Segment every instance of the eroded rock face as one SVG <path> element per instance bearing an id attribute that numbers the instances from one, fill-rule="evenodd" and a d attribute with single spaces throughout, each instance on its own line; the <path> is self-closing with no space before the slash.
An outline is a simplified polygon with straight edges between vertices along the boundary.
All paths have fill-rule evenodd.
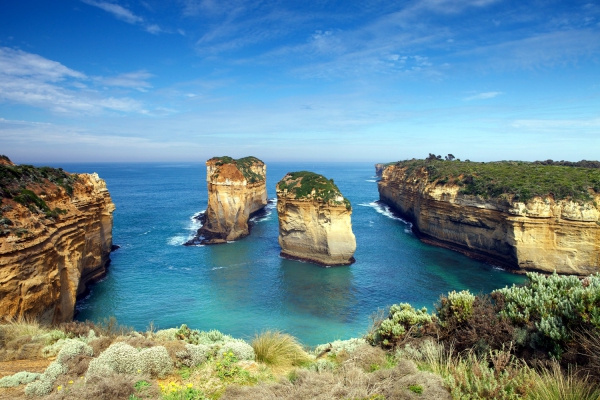
<path id="1" fill-rule="evenodd" d="M 385 164 L 381 163 L 377 163 L 376 165 L 375 163 L 375 168 L 376 176 L 378 177 L 382 177 L 383 172 L 386 166 Z"/>
<path id="2" fill-rule="evenodd" d="M 254 157 L 247 157 L 236 160 L 229 157 L 215 157 L 206 162 L 207 170 L 208 206 L 203 218 L 203 225 L 198 232 L 196 240 L 204 244 L 212 244 L 223 243 L 241 238 L 249 234 L 248 220 L 255 213 L 263 209 L 267 204 L 266 175 L 266 165 L 260 160 Z"/>
<path id="3" fill-rule="evenodd" d="M 600 208 L 600 195 L 594 194 L 596 201 L 582 204 L 568 200 L 555 201 L 552 196 L 536 197 L 526 203 L 505 199 L 483 199 L 477 196 L 461 194 L 457 185 L 428 182 L 426 169 L 407 174 L 407 169 L 392 164 L 386 168 L 378 185 L 381 200 L 393 207 L 414 224 L 412 229 L 425 242 L 461 252 L 469 256 L 520 271 L 528 270 L 566 274 L 586 275 L 600 271 Z"/>
<path id="4" fill-rule="evenodd" d="M 85 291 L 87 283 L 105 274 L 112 245 L 112 214 L 115 208 L 104 181 L 95 174 L 70 175 L 61 170 L 48 169 L 50 178 L 39 177 L 32 180 L 26 171 L 43 170 L 27 167 L 16 186 L 2 182 L 2 235 L 0 239 L 0 315 L 10 318 L 23 317 L 35 317 L 46 323 L 57 323 L 72 320 L 77 296 Z M 23 184 L 33 195 L 19 187 L 19 183 Z M 13 168 L 9 163 L 2 167 Z"/>
<path id="5" fill-rule="evenodd" d="M 309 172 L 303 171 L 294 173 L 288 173 L 277 185 L 277 207 L 279 223 L 279 243 L 282 249 L 281 255 L 288 258 L 303 260 L 326 266 L 341 265 L 349 265 L 355 261 L 353 256 L 356 249 L 356 240 L 352 231 L 351 220 L 352 209 L 349 201 L 345 199 L 333 182 L 320 175 Z"/>

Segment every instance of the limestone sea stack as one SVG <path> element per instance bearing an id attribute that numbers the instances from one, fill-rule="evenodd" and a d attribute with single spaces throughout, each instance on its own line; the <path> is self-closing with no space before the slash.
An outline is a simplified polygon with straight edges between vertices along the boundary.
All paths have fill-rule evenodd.
<path id="1" fill-rule="evenodd" d="M 356 240 L 352 231 L 351 220 L 352 209 L 349 201 L 345 199 L 333 180 L 329 180 L 323 176 L 310 172 L 302 171 L 289 173 L 277 184 L 277 206 L 279 225 L 279 243 L 281 247 L 281 256 L 288 258 L 307 261 L 326 266 L 343 265 L 349 265 L 355 261 L 353 256 L 356 249 Z"/>
<path id="2" fill-rule="evenodd" d="M 469 256 L 518 271 L 538 271 L 552 273 L 586 275 L 600 271 L 600 169 L 572 166 L 518 162 L 483 163 L 436 160 L 406 160 L 387 166 L 378 185 L 380 199 L 392 207 L 413 224 L 413 231 L 422 241 L 461 252 Z"/>
<path id="3" fill-rule="evenodd" d="M 45 167 L 38 168 L 28 165 L 14 165 L 6 156 L 0 156 L 0 197 L 1 201 L 0 232 L 0 316 L 8 318 L 31 317 L 46 323 L 58 323 L 72 320 L 77 296 L 84 293 L 87 284 L 105 274 L 112 246 L 112 214 L 115 208 L 104 181 L 95 174 L 70 174 L 60 169 Z"/>
<path id="4" fill-rule="evenodd" d="M 230 157 L 213 157 L 206 162 L 207 170 L 208 206 L 202 218 L 203 225 L 198 232 L 200 243 L 205 244 L 216 244 L 239 239 L 250 234 L 248 221 L 253 214 L 263 209 L 267 204 L 266 175 L 266 165 L 259 159 L 251 156 L 242 158 L 236 160 Z"/>

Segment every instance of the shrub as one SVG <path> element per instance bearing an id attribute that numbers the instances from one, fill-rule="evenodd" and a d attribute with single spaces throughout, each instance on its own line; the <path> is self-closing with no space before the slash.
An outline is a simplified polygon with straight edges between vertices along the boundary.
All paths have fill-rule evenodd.
<path id="1" fill-rule="evenodd" d="M 165 347 L 159 346 L 146 349 L 139 351 L 128 344 L 121 342 L 117 342 L 112 345 L 95 359 L 90 362 L 86 375 L 86 379 L 90 379 L 97 376 L 100 377 L 116 373 L 130 374 L 145 373 L 155 376 L 163 376 L 169 373 L 173 370 L 173 364 Z"/>
<path id="2" fill-rule="evenodd" d="M 473 305 L 475 300 L 475 296 L 471 294 L 467 289 L 460 292 L 452 291 L 447 296 L 442 296 L 440 300 L 440 304 L 437 308 L 439 318 L 442 326 L 443 326 L 446 319 L 452 318 L 459 322 L 464 322 L 471 318 L 473 314 Z"/>
<path id="3" fill-rule="evenodd" d="M 435 321 L 433 316 L 428 313 L 425 307 L 420 310 L 416 310 L 409 303 L 401 303 L 390 307 L 388 318 L 381 321 L 372 333 L 368 334 L 366 338 L 368 342 L 374 345 L 379 343 L 385 347 L 392 347 L 397 345 L 404 337 L 409 332 L 418 335 L 424 333 L 431 324 Z"/>
<path id="4" fill-rule="evenodd" d="M 548 348 L 552 355 L 559 358 L 564 350 L 565 344 L 572 336 L 572 330 L 584 325 L 596 330 L 600 330 L 600 274 L 592 275 L 582 280 L 574 276 L 560 276 L 555 273 L 549 276 L 536 273 L 527 273 L 528 283 L 523 287 L 515 286 L 498 290 L 493 293 L 503 302 L 503 308 L 500 313 L 511 320 L 515 324 L 521 326 L 533 324 L 538 332 L 533 337 L 536 344 Z"/>
<path id="5" fill-rule="evenodd" d="M 318 345 L 313 352 L 314 355 L 317 356 L 327 353 L 336 355 L 343 351 L 348 353 L 352 353 L 356 348 L 365 344 L 366 343 L 365 339 L 359 338 L 353 338 L 346 340 L 338 340 L 331 342 L 327 344 Z"/>
<path id="6" fill-rule="evenodd" d="M 299 365 L 309 360 L 309 356 L 302 348 L 295 338 L 288 334 L 283 333 L 279 331 L 265 331 L 259 335 L 257 334 L 252 341 L 251 345 L 256 355 L 256 360 L 270 365 L 279 366 L 284 366 Z"/>
<path id="7" fill-rule="evenodd" d="M 228 352 L 232 352 L 238 360 L 255 360 L 255 353 L 253 347 L 248 344 L 244 342 L 226 342 L 222 346 L 218 352 L 218 356 L 223 356 L 224 353 Z"/>
<path id="8" fill-rule="evenodd" d="M 187 385 L 183 386 L 175 382 L 170 382 L 167 384 L 159 384 L 161 391 L 163 400 L 202 400 L 207 399 L 202 391 L 198 389 L 193 388 L 193 384 L 189 383 Z"/>
<path id="9" fill-rule="evenodd" d="M 185 349 L 176 353 L 176 357 L 180 360 L 182 364 L 189 367 L 193 367 L 203 363 L 207 360 L 211 352 L 210 347 L 205 345 L 200 345 L 186 344 Z"/>
<path id="10" fill-rule="evenodd" d="M 78 355 L 93 356 L 93 351 L 92 347 L 80 341 L 72 339 L 67 339 L 65 343 L 58 354 L 57 358 L 62 364 L 66 364 L 70 360 Z"/>
<path id="11" fill-rule="evenodd" d="M 52 390 L 53 385 L 57 378 L 61 375 L 67 373 L 67 368 L 58 360 L 53 361 L 46 369 L 43 374 L 40 375 L 39 379 L 28 384 L 25 388 L 25 394 L 29 396 L 33 395 L 38 396 L 43 396 L 49 394 Z"/>
<path id="12" fill-rule="evenodd" d="M 33 382 L 42 375 L 38 373 L 34 373 L 23 371 L 10 376 L 7 376 L 0 379 L 0 387 L 5 388 L 18 386 L 22 384 Z"/>

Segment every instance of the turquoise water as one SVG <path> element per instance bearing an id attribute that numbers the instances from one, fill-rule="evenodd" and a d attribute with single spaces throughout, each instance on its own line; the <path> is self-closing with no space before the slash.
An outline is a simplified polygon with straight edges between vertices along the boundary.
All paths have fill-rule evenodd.
<path id="1" fill-rule="evenodd" d="M 348 267 L 324 268 L 279 257 L 277 211 L 270 205 L 266 216 L 255 222 L 250 236 L 236 242 L 217 246 L 187 247 L 181 245 L 199 228 L 192 217 L 206 208 L 207 200 L 204 164 L 74 164 L 60 165 L 70 172 L 97 172 L 106 181 L 115 204 L 113 242 L 122 247 L 111 255 L 112 262 L 106 278 L 91 287 L 89 295 L 77 303 L 77 319 L 97 321 L 114 315 L 120 323 L 145 330 L 151 321 L 161 329 L 186 324 L 193 328 L 205 330 L 217 329 L 237 337 L 248 338 L 265 329 L 281 329 L 296 336 L 305 344 L 311 345 L 362 335 L 368 327 L 370 315 L 382 308 L 401 301 L 431 309 L 441 294 L 453 290 L 469 289 L 473 292 L 489 292 L 494 289 L 523 281 L 523 277 L 507 273 L 491 265 L 472 260 L 460 254 L 421 243 L 410 231 L 410 226 L 392 215 L 386 207 L 375 203 L 378 197 L 373 164 L 267 163 L 267 184 L 269 197 L 275 197 L 275 183 L 289 171 L 310 170 L 333 179 L 353 206 L 352 225 L 357 240 L 356 263 Z"/>

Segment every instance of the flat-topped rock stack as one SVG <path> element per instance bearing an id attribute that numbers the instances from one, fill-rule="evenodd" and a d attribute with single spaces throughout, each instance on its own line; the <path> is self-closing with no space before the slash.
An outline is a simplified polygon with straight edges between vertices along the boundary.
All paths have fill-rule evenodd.
<path id="1" fill-rule="evenodd" d="M 194 240 L 203 244 L 217 244 L 235 240 L 247 236 L 250 232 L 248 222 L 251 216 L 262 209 L 267 205 L 266 175 L 266 165 L 256 157 L 245 157 L 237 160 L 226 156 L 210 158 L 206 163 L 207 171 L 208 207 L 202 219 L 203 225 L 198 232 L 198 237 Z"/>
<path id="2" fill-rule="evenodd" d="M 351 220 L 352 209 L 349 201 L 345 199 L 333 181 L 312 172 L 302 171 L 288 173 L 277 185 L 277 207 L 279 223 L 279 243 L 281 247 L 281 256 L 288 258 L 312 262 L 323 266 L 348 265 L 355 261 L 353 256 L 356 249 L 356 240 L 352 231 Z"/>

